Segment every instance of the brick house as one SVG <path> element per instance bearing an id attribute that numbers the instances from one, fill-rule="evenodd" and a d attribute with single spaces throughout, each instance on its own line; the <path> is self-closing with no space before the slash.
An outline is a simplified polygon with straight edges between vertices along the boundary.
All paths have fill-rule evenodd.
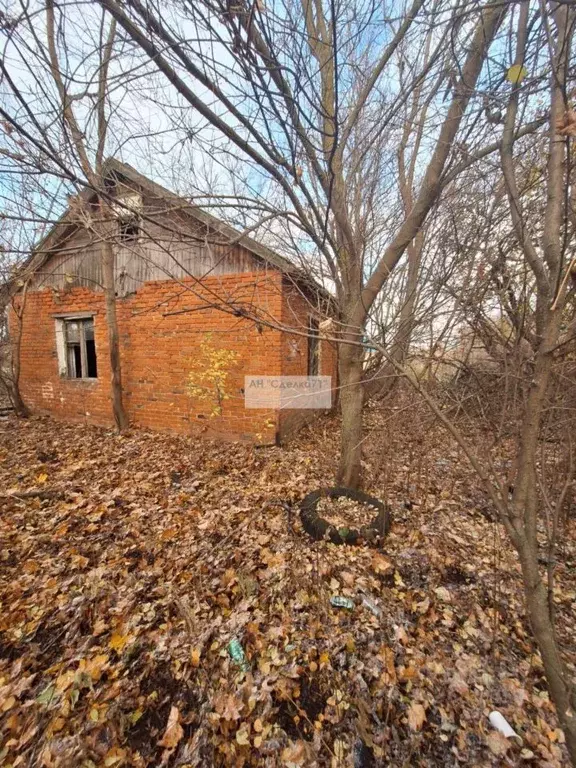
<path id="1" fill-rule="evenodd" d="M 278 441 L 316 414 L 311 410 L 245 409 L 244 376 L 329 375 L 336 385 L 336 351 L 332 343 L 319 337 L 318 324 L 329 315 L 330 297 L 287 260 L 148 179 L 128 165 L 109 159 L 105 165 L 108 191 L 115 200 L 116 219 L 105 226 L 96 218 L 93 194 L 86 189 L 36 248 L 25 269 L 26 287 L 15 297 L 21 308 L 20 343 L 20 392 L 31 412 L 113 426 L 108 341 L 102 286 L 100 250 L 105 238 L 114 238 L 116 288 L 124 405 L 133 426 L 262 442 Z M 191 370 L 197 382 L 209 360 L 223 350 L 226 367 L 224 399 L 219 385 L 212 394 L 209 380 L 201 398 L 190 384 Z"/>

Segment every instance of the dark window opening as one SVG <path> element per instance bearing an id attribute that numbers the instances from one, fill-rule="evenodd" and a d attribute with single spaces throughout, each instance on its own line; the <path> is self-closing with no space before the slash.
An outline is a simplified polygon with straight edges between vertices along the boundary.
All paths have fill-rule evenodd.
<path id="1" fill-rule="evenodd" d="M 138 241 L 140 230 L 139 224 L 137 220 L 131 219 L 129 220 L 120 222 L 120 240 L 125 243 L 134 243 Z"/>
<path id="2" fill-rule="evenodd" d="M 319 348 L 318 321 L 313 318 L 309 318 L 308 335 L 308 376 L 317 376 L 319 372 Z"/>
<path id="3" fill-rule="evenodd" d="M 108 194 L 111 194 L 115 192 L 117 185 L 117 179 L 112 176 L 107 176 L 104 180 L 104 187 Z"/>
<path id="4" fill-rule="evenodd" d="M 95 344 L 94 340 L 86 342 L 87 367 L 88 373 L 88 378 L 97 378 L 97 365 Z"/>
<path id="5" fill-rule="evenodd" d="M 94 322 L 92 318 L 87 319 L 71 320 L 64 321 L 64 326 L 66 349 L 66 368 L 68 378 L 97 378 L 97 360 L 94 333 Z"/>

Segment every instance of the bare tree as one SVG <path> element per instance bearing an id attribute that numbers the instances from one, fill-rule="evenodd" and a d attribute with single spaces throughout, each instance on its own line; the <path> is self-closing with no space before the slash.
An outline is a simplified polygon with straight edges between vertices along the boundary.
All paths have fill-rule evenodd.
<path id="1" fill-rule="evenodd" d="M 130 90 L 136 90 L 137 80 L 130 57 L 125 55 L 118 43 L 114 22 L 95 6 L 86 10 L 84 17 L 74 8 L 64 9 L 48 0 L 42 7 L 33 9 L 23 6 L 11 16 L 6 15 L 6 34 L 0 72 L 6 96 L 0 109 L 2 145 L 1 154 L 3 169 L 13 181 L 9 191 L 4 188 L 3 200 L 12 221 L 19 220 L 20 228 L 36 235 L 36 243 L 13 254 L 13 260 L 28 263 L 18 276 L 25 281 L 46 253 L 36 245 L 48 246 L 42 235 L 57 222 L 68 204 L 80 224 L 89 227 L 99 244 L 110 362 L 112 410 L 118 429 L 126 429 L 128 422 L 123 402 L 115 285 L 115 233 L 118 228 L 104 172 L 106 153 L 112 146 L 121 146 L 137 133 L 135 124 L 125 120 L 131 106 L 123 107 Z M 18 200 L 28 200 L 25 179 L 34 179 L 38 189 L 35 207 L 28 211 L 20 210 Z M 97 203 L 85 206 L 87 188 Z M 93 28 L 85 22 L 88 17 L 93 23 Z M 46 23 L 38 26 L 39 16 Z M 141 124 L 139 136 L 145 135 Z"/>
<path id="2" fill-rule="evenodd" d="M 361 343 L 372 306 L 408 247 L 412 245 L 444 185 L 443 173 L 449 162 L 469 162 L 475 151 L 484 151 L 482 136 L 457 159 L 452 153 L 488 52 L 506 13 L 506 4 L 488 2 L 484 7 L 437 3 L 428 54 L 415 59 L 408 78 L 399 83 L 398 55 L 400 46 L 414 49 L 427 39 L 416 20 L 428 25 L 429 18 L 423 0 L 416 0 L 393 20 L 385 8 L 285 2 L 281 8 L 267 9 L 254 3 L 186 2 L 171 7 L 171 22 L 160 5 L 133 0 L 121 5 L 112 0 L 100 0 L 129 37 L 138 43 L 183 99 L 225 138 L 225 152 L 240 149 L 272 199 L 283 200 L 280 209 L 320 253 L 337 294 L 339 319 L 339 379 L 342 420 L 342 445 L 338 481 L 353 487 L 360 483 L 364 356 Z M 417 91 L 434 115 L 435 128 L 421 157 L 423 168 L 413 169 L 414 190 L 401 215 L 390 221 L 396 185 L 391 175 L 390 150 L 399 137 L 395 127 L 405 102 Z M 196 30 L 193 36 L 181 31 L 186 27 Z"/>
<path id="3" fill-rule="evenodd" d="M 73 105 L 74 98 L 67 83 L 63 80 L 61 64 L 56 41 L 57 37 L 54 0 L 47 0 L 46 7 L 47 39 L 50 68 L 61 101 L 62 119 L 82 170 L 90 186 L 97 192 L 103 192 L 105 180 L 102 173 L 108 125 L 106 111 L 107 77 L 117 25 L 112 20 L 105 38 L 103 28 L 101 43 L 98 47 L 100 55 L 97 79 L 97 96 L 96 121 L 97 145 L 93 163 L 89 158 L 84 139 Z M 118 325 L 117 321 L 114 264 L 115 259 L 112 244 L 109 238 L 103 238 L 101 253 L 110 361 L 112 402 L 114 417 L 118 428 L 123 431 L 128 425 L 128 419 L 123 405 Z M 108 199 L 98 194 L 98 201 L 101 217 L 104 223 L 111 218 Z"/>
<path id="4" fill-rule="evenodd" d="M 575 392 L 565 372 L 573 370 L 570 356 L 576 341 L 574 266 L 576 262 L 572 191 L 575 181 L 571 154 L 576 125 L 569 99 L 573 86 L 575 8 L 570 4 L 554 3 L 551 8 L 521 3 L 510 17 L 510 39 L 515 40 L 515 54 L 507 73 L 507 91 L 495 90 L 489 97 L 501 105 L 503 128 L 499 154 L 501 174 L 493 167 L 468 177 L 468 194 L 476 199 L 475 217 L 482 231 L 475 231 L 462 206 L 463 221 L 456 222 L 453 246 L 461 254 L 460 286 L 454 279 L 449 290 L 472 339 L 466 357 L 478 339 L 484 358 L 490 360 L 495 389 L 491 393 L 470 385 L 482 421 L 492 433 L 495 441 L 487 455 L 471 442 L 449 408 L 444 407 L 424 381 L 408 376 L 395 360 L 388 359 L 415 387 L 467 455 L 492 502 L 521 564 L 527 612 L 572 762 L 576 766 L 576 685 L 562 652 L 562 633 L 557 626 L 553 584 L 563 510 L 574 476 L 572 405 Z M 519 124 L 531 116 L 535 91 L 549 100 L 549 121 L 531 141 L 517 139 Z M 504 436 L 514 439 L 514 457 L 510 471 L 503 473 L 492 459 Z M 458 233 L 472 229 L 473 241 L 457 243 Z M 458 400 L 458 413 L 470 410 L 470 397 Z M 553 480 L 551 466 L 562 466 L 564 475 Z"/>

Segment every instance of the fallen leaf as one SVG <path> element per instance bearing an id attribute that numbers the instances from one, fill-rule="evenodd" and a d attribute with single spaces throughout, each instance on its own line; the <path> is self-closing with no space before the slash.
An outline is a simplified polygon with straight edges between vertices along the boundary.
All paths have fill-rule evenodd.
<path id="1" fill-rule="evenodd" d="M 171 706 L 166 729 L 162 738 L 158 743 L 159 745 L 171 750 L 176 747 L 184 735 L 184 731 L 180 723 L 180 713 L 177 707 Z"/>
<path id="2" fill-rule="evenodd" d="M 239 745 L 244 746 L 250 746 L 250 740 L 248 731 L 247 726 L 243 725 L 236 733 L 236 741 Z"/>
<path id="3" fill-rule="evenodd" d="M 108 626 L 107 622 L 101 619 L 97 619 L 94 623 L 92 633 L 94 636 L 98 636 L 102 634 L 107 630 Z"/>
<path id="4" fill-rule="evenodd" d="M 281 758 L 284 764 L 290 766 L 299 766 L 304 764 L 306 759 L 306 750 L 304 742 L 300 740 L 291 744 L 282 751 Z"/>
<path id="5" fill-rule="evenodd" d="M 51 703 L 54 697 L 56 690 L 56 688 L 54 684 L 49 685 L 37 696 L 36 701 L 41 704 L 45 704 L 47 705 Z"/>
<path id="6" fill-rule="evenodd" d="M 3 712 L 5 712 L 14 707 L 16 703 L 16 699 L 14 695 L 7 697 L 2 704 L 0 708 Z"/>
<path id="7" fill-rule="evenodd" d="M 333 745 L 333 750 L 335 758 L 340 762 L 344 760 L 345 756 L 345 749 L 346 743 L 341 739 L 335 739 Z"/>
<path id="8" fill-rule="evenodd" d="M 426 719 L 426 715 L 424 707 L 419 703 L 413 702 L 408 711 L 408 722 L 412 731 L 420 731 Z"/>
<path id="9" fill-rule="evenodd" d="M 510 746 L 510 742 L 504 735 L 497 731 L 492 731 L 487 735 L 486 740 L 488 747 L 493 754 L 500 757 L 505 755 Z"/>
<path id="10" fill-rule="evenodd" d="M 444 587 L 439 587 L 433 590 L 435 594 L 441 601 L 446 602 L 451 602 L 452 597 L 448 589 Z"/>
<path id="11" fill-rule="evenodd" d="M 379 574 L 383 574 L 389 571 L 393 566 L 392 562 L 387 558 L 380 554 L 375 554 L 372 559 L 372 567 L 375 572 Z"/>
<path id="12" fill-rule="evenodd" d="M 128 641 L 128 636 L 123 635 L 115 633 L 112 636 L 109 642 L 109 647 L 115 651 L 120 654 L 123 650 Z"/>
<path id="13" fill-rule="evenodd" d="M 119 747 L 112 747 L 106 754 L 104 761 L 104 765 L 108 767 L 116 765 L 123 761 L 126 755 L 125 750 Z"/>

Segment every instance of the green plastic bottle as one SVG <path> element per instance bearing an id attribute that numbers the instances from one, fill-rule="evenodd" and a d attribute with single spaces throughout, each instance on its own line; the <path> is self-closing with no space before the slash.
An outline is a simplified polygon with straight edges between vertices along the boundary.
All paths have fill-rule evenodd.
<path id="1" fill-rule="evenodd" d="M 341 596 L 334 596 L 330 598 L 330 604 L 334 607 L 343 608 L 348 610 L 352 610 L 354 608 L 355 604 L 353 600 L 349 598 Z"/>
<path id="2" fill-rule="evenodd" d="M 233 638 L 228 645 L 228 651 L 229 655 L 236 665 L 242 669 L 242 671 L 247 672 L 249 668 L 249 665 L 246 658 L 244 650 L 240 642 L 237 638 Z"/>

